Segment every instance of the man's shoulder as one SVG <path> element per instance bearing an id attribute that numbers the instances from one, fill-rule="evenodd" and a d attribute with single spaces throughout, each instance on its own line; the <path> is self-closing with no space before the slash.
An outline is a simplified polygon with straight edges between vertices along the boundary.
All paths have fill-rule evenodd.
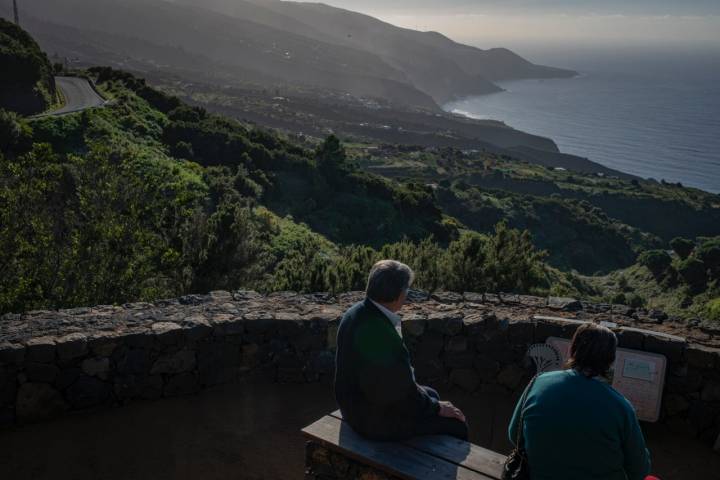
<path id="1" fill-rule="evenodd" d="M 343 316 L 343 322 L 347 320 L 349 321 L 354 319 L 370 317 L 371 316 L 377 316 L 373 309 L 368 304 L 368 300 L 363 300 L 353 305 L 347 310 Z"/>

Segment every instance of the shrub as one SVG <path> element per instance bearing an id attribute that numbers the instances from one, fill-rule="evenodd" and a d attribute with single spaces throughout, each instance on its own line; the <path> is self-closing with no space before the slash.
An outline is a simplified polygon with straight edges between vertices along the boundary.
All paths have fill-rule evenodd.
<path id="1" fill-rule="evenodd" d="M 698 259 L 692 257 L 685 260 L 678 265 L 678 273 L 683 280 L 692 290 L 697 292 L 705 290 L 707 286 L 707 269 L 704 263 Z"/>
<path id="2" fill-rule="evenodd" d="M 715 323 L 720 323 L 720 298 L 715 298 L 707 303 L 705 309 L 706 316 L 708 321 Z"/>
<path id="3" fill-rule="evenodd" d="M 715 238 L 704 242 L 696 249 L 695 255 L 711 273 L 714 278 L 720 277 L 720 237 Z"/>
<path id="4" fill-rule="evenodd" d="M 657 279 L 661 278 L 667 271 L 671 265 L 672 259 L 668 253 L 662 250 L 650 250 L 644 252 L 639 256 L 638 261 L 641 265 L 645 266 L 653 275 Z"/>
<path id="5" fill-rule="evenodd" d="M 616 294 L 612 297 L 611 302 L 613 304 L 626 305 L 627 303 L 627 299 L 625 294 L 621 292 Z"/>
<path id="6" fill-rule="evenodd" d="M 688 239 L 677 237 L 670 242 L 670 244 L 674 252 L 683 260 L 687 259 L 692 253 L 695 247 L 694 242 Z"/>
<path id="7" fill-rule="evenodd" d="M 644 298 L 636 294 L 632 294 L 634 295 L 629 296 L 627 304 L 631 307 L 634 308 L 642 308 L 645 306 L 646 302 Z"/>

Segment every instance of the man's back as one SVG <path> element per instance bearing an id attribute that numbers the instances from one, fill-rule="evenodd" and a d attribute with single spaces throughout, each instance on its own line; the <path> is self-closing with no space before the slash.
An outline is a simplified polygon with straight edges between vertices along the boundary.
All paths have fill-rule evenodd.
<path id="1" fill-rule="evenodd" d="M 342 319 L 338 333 L 336 364 L 335 389 L 336 398 L 345 419 L 358 432 L 372 438 L 385 439 L 401 438 L 411 435 L 416 423 L 424 416 L 437 415 L 438 403 L 415 383 L 409 359 L 409 354 L 400 337 L 388 319 L 370 300 L 366 299 L 350 308 Z"/>

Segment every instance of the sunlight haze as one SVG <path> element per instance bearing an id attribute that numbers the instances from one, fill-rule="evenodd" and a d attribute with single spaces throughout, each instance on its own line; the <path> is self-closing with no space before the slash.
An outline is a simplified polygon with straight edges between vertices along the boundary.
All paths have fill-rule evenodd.
<path id="1" fill-rule="evenodd" d="M 694 46 L 720 49 L 720 2 L 699 0 L 683 2 L 653 1 L 643 0 L 631 3 L 615 1 L 600 2 L 577 1 L 474 1 L 400 0 L 391 2 L 372 0 L 355 1 L 345 0 L 328 0 L 331 5 L 363 12 L 380 18 L 390 23 L 412 29 L 438 31 L 455 39 L 483 47 L 504 46 L 521 46 L 538 41 L 548 44 L 556 44 L 572 41 L 584 46 L 621 44 Z"/>

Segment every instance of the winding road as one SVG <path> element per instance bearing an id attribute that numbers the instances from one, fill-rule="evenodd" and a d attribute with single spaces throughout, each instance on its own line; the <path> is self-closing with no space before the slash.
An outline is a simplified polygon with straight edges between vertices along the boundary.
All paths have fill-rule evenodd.
<path id="1" fill-rule="evenodd" d="M 105 105 L 106 100 L 99 95 L 90 84 L 87 79 L 76 77 L 71 77 L 59 76 L 55 77 L 56 85 L 64 97 L 65 103 L 61 108 L 44 114 L 44 116 L 57 116 L 77 112 L 91 108 Z"/>

